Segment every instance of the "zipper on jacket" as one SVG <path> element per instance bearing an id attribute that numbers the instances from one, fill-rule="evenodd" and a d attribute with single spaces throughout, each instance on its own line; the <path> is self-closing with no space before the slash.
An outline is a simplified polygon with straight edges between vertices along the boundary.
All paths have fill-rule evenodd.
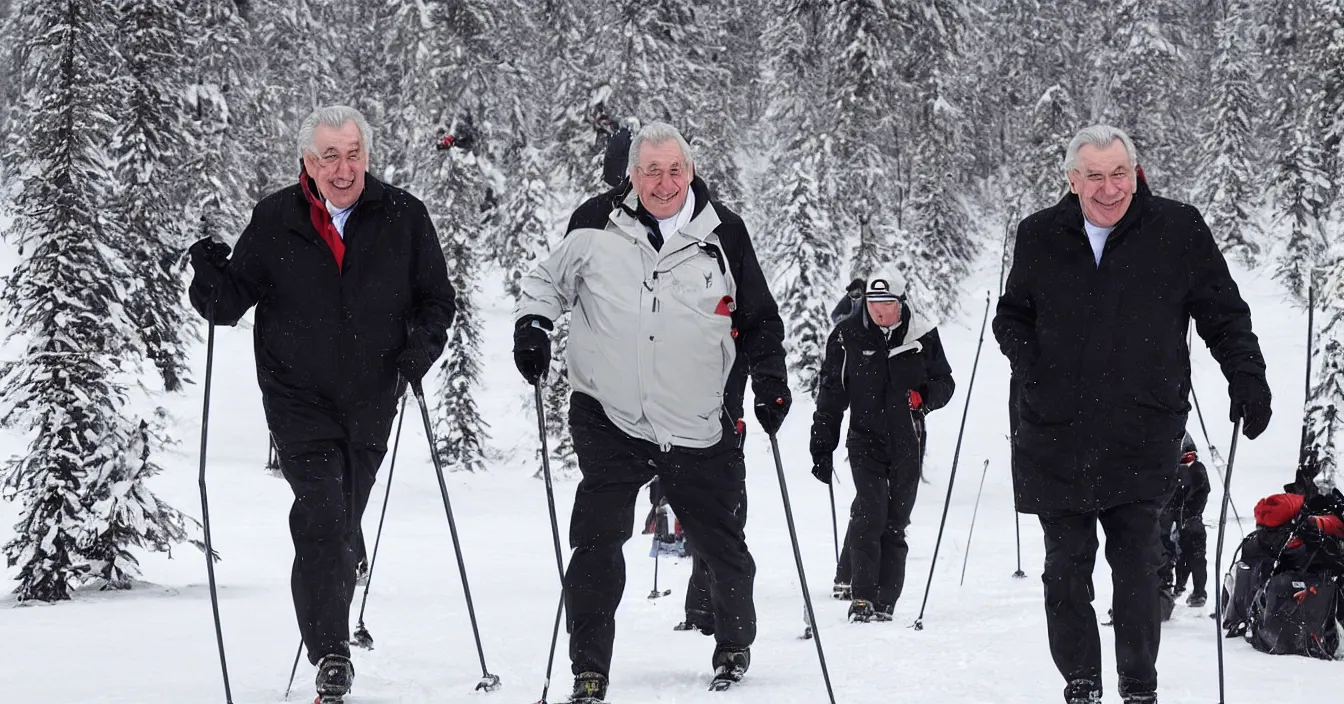
<path id="1" fill-rule="evenodd" d="M 659 272 L 655 269 L 652 275 L 654 286 L 653 291 L 655 295 L 654 295 L 652 303 L 652 312 L 657 313 L 659 310 L 659 302 L 657 286 L 658 276 Z"/>

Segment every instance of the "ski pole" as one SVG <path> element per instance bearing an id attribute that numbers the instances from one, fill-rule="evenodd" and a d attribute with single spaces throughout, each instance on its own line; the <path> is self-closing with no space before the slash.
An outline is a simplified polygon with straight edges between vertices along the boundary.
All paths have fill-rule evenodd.
<path id="1" fill-rule="evenodd" d="M 297 671 L 297 669 L 303 648 L 303 642 L 301 637 L 293 663 L 289 680 L 284 696 L 284 700 L 288 700 Z"/>
<path id="2" fill-rule="evenodd" d="M 202 520 L 210 595 L 214 624 L 217 640 L 222 675 L 226 699 L 226 704 L 232 704 L 231 689 L 228 674 L 219 608 L 214 564 L 215 554 L 213 550 L 208 505 L 206 471 L 207 445 L 215 334 L 214 311 L 214 302 L 212 299 L 209 309 L 206 369 L 205 373 L 199 467 L 199 484 L 202 512 Z"/>
<path id="3" fill-rule="evenodd" d="M 937 536 L 926 587 L 919 614 L 912 627 L 916 630 L 923 630 L 923 617 L 929 596 L 934 572 L 949 509 L 963 440 L 966 422 L 978 367 L 978 363 L 984 339 L 984 333 L 988 317 L 990 298 L 987 292 L 984 315 L 971 376 L 967 391 L 963 414 L 949 477 L 949 482 L 943 511 Z"/>
<path id="4" fill-rule="evenodd" d="M 453 543 L 476 647 L 483 674 L 475 689 L 490 692 L 501 686 L 499 677 L 490 673 L 487 668 L 459 538 L 442 467 L 438 456 L 430 417 L 424 397 L 420 381 L 411 381 L 411 387 L 420 408 L 431 457 L 435 470 Z"/>
<path id="5" fill-rule="evenodd" d="M 807 618 L 814 639 L 827 692 L 831 704 L 835 704 L 835 699 L 818 628 L 807 582 L 790 501 L 777 438 L 773 432 L 768 435 L 771 445 L 788 526 L 805 605 Z"/>
<path id="6" fill-rule="evenodd" d="M 1015 534 L 1016 540 L 1017 570 L 1011 575 L 1015 578 L 1025 578 L 1026 574 L 1021 567 L 1021 550 L 1020 527 L 1020 515 L 1014 506 Z"/>
<path id="7" fill-rule="evenodd" d="M 1308 305 L 1307 328 L 1307 346 L 1306 351 L 1304 405 L 1309 409 L 1312 393 L 1311 385 L 1312 363 L 1312 356 L 1314 341 L 1314 291 L 1315 269 L 1308 269 Z M 1303 422 L 1301 431 L 1298 468 L 1302 469 L 1306 466 L 1308 455 L 1308 424 Z"/>
<path id="8" fill-rule="evenodd" d="M 1215 575 L 1221 575 L 1221 555 L 1224 547 L 1225 527 L 1230 500 L 1230 489 L 1233 466 L 1238 438 L 1243 420 L 1239 417 L 1234 423 L 1232 440 L 1230 446 L 1226 473 L 1223 478 L 1224 486 L 1224 494 L 1220 513 L 1217 546 L 1215 554 Z M 1225 680 L 1222 625 L 1223 619 L 1222 589 L 1215 589 L 1215 625 L 1217 646 L 1219 699 L 1219 704 L 1225 704 Z"/>
<path id="9" fill-rule="evenodd" d="M 542 390 L 539 379 L 534 385 L 536 413 L 541 451 L 542 466 L 555 554 L 561 589 L 554 624 L 542 694 L 538 704 L 547 704 L 546 699 L 548 694 L 553 672 L 554 657 L 558 641 L 558 634 L 564 609 L 566 576 L 562 552 L 549 458 Z"/>
<path id="10" fill-rule="evenodd" d="M 1192 384 L 1191 389 L 1191 396 L 1201 428 L 1211 455 L 1211 462 L 1222 481 L 1227 485 L 1223 470 L 1220 465 L 1224 464 L 1218 450 L 1212 443 L 1206 427 L 1197 395 Z M 1228 502 L 1243 540 L 1245 535 L 1239 514 L 1234 503 L 1229 497 Z"/>
<path id="11" fill-rule="evenodd" d="M 963 562 L 959 586 L 964 586 L 964 579 L 968 562 L 970 549 L 978 508 L 989 463 L 988 458 L 984 462 L 984 467 L 982 471 L 982 477 L 973 510 Z"/>
<path id="12" fill-rule="evenodd" d="M 833 534 L 833 539 L 837 568 L 840 561 L 840 549 L 838 535 L 838 522 L 834 491 L 834 487 L 832 483 L 828 483 L 828 489 L 832 516 Z"/>
<path id="13" fill-rule="evenodd" d="M 385 495 L 381 510 L 375 541 L 375 545 L 369 561 L 369 571 L 365 582 L 357 624 L 352 644 L 365 649 L 373 650 L 373 640 L 364 623 L 364 615 L 375 566 L 388 505 L 404 417 L 406 397 L 403 395 L 399 412 L 397 428 L 386 482 Z"/>
<path id="14" fill-rule="evenodd" d="M 654 566 L 655 564 L 654 575 L 653 588 L 647 598 L 652 600 L 671 595 L 671 588 L 661 592 L 658 587 L 659 569 L 659 564 L 661 552 L 659 545 L 660 542 L 655 535 L 654 540 Z"/>

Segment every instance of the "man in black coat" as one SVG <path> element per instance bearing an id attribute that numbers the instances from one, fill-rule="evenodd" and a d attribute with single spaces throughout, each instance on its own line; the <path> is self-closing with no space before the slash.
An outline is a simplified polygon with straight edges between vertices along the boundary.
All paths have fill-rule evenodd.
<path id="1" fill-rule="evenodd" d="M 1190 369 L 1187 330 L 1191 317 L 1228 380 L 1232 419 L 1242 420 L 1245 437 L 1255 438 L 1269 425 L 1271 396 L 1250 314 L 1202 217 L 1194 207 L 1152 195 L 1136 181 L 1137 156 L 1129 136 L 1107 125 L 1084 128 L 1069 144 L 1065 164 L 1071 190 L 1057 205 L 1029 216 L 1019 224 L 1013 264 L 992 328 L 1020 386 L 1018 426 L 1013 436 L 1013 472 L 1017 510 L 1039 515 L 1047 548 L 1043 577 L 1051 652 L 1066 682 L 1065 699 L 1078 704 L 1101 701 L 1101 657 L 1091 578 L 1098 542 L 1095 525 L 1100 522 L 1107 535 L 1107 555 L 1114 581 L 1114 619 L 1120 694 L 1127 704 L 1155 702 L 1161 613 L 1158 572 L 1162 562 L 1158 517 L 1172 486 L 1189 407 Z"/>
<path id="2" fill-rule="evenodd" d="M 1203 515 L 1212 489 L 1205 466 L 1198 460 L 1195 443 L 1187 432 L 1182 443 L 1182 454 L 1176 469 L 1176 479 L 1173 491 L 1162 513 L 1161 522 L 1162 539 L 1166 555 L 1162 573 L 1162 584 L 1172 589 L 1173 595 L 1179 595 L 1185 591 L 1187 579 L 1191 579 L 1192 589 L 1186 605 L 1201 608 L 1207 601 L 1207 560 L 1206 556 L 1207 536 Z"/>
<path id="3" fill-rule="evenodd" d="M 300 127 L 299 150 L 303 165 L 298 183 L 261 200 L 230 258 L 228 245 L 205 238 L 188 250 L 195 275 L 188 293 L 197 312 L 218 325 L 234 325 L 255 305 L 254 343 L 258 381 L 270 432 L 277 447 L 281 470 L 295 494 L 289 522 L 295 549 L 291 587 L 300 629 L 310 662 L 318 666 L 318 695 L 336 697 L 347 693 L 354 674 L 349 658 L 349 611 L 355 588 L 359 525 L 386 448 L 398 400 L 408 382 L 416 386 L 442 352 L 455 311 L 455 293 L 447 277 L 444 257 L 427 209 L 416 197 L 366 174 L 371 136 L 366 120 L 351 107 L 318 108 Z"/>
<path id="4" fill-rule="evenodd" d="M 893 269 L 875 273 L 867 282 L 863 308 L 840 323 L 830 334 L 823 364 L 810 444 L 816 478 L 829 485 L 833 472 L 833 453 L 839 444 L 841 424 L 846 407 L 852 411 L 847 443 L 856 496 L 846 540 L 852 576 L 851 622 L 889 621 L 903 588 L 908 547 L 905 533 L 916 498 L 922 461 L 921 437 L 925 414 L 948 404 L 956 388 L 936 328 L 922 319 L 906 302 L 904 278 Z"/>

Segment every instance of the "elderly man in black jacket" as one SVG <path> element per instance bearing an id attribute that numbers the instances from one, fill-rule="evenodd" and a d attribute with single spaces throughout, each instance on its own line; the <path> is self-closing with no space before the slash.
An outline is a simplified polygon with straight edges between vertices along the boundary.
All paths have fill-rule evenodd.
<path id="1" fill-rule="evenodd" d="M 188 293 L 199 314 L 219 325 L 233 325 L 256 305 L 254 336 L 257 375 L 268 425 L 277 448 L 282 472 L 295 494 L 289 520 L 295 551 L 291 585 L 301 633 L 311 663 L 318 665 L 317 691 L 334 701 L 348 691 L 355 672 L 349 660 L 349 610 L 355 587 L 360 521 L 386 449 L 397 402 L 408 382 L 416 385 L 443 351 L 455 310 L 455 293 L 447 277 L 445 260 L 426 206 L 418 199 L 367 174 L 371 132 L 362 115 L 348 106 L 316 109 L 300 126 L 298 151 L 302 164 L 298 182 L 261 200 L 230 258 L 228 245 L 205 239 L 188 250 L 195 275 Z"/>
<path id="2" fill-rule="evenodd" d="M 906 303 L 904 278 L 893 269 L 879 272 L 867 280 L 862 308 L 840 322 L 830 335 L 823 364 L 810 445 L 816 478 L 829 485 L 833 472 L 833 454 L 839 443 L 841 422 L 847 407 L 852 413 L 847 442 L 856 495 L 846 539 L 846 553 L 851 564 L 853 598 L 848 617 L 854 622 L 889 621 L 903 589 L 908 548 L 905 533 L 915 502 L 921 470 L 924 415 L 947 404 L 956 388 L 936 329 Z"/>
<path id="3" fill-rule="evenodd" d="M 1228 379 L 1232 420 L 1241 420 L 1246 438 L 1255 438 L 1269 425 L 1271 396 L 1249 311 L 1202 217 L 1194 207 L 1152 195 L 1136 181 L 1137 156 L 1131 139 L 1120 130 L 1105 125 L 1084 128 L 1068 145 L 1065 167 L 1072 192 L 1057 204 L 1019 223 L 1012 268 L 993 323 L 994 333 L 1021 389 L 1018 424 L 1013 439 L 1013 474 L 1018 511 L 1039 514 L 1047 550 L 1043 576 L 1050 645 L 1055 662 L 1066 681 L 1065 700 L 1077 704 L 1101 702 L 1101 657 L 1091 578 L 1098 543 L 1096 525 L 1105 529 L 1114 587 L 1114 619 L 1120 695 L 1129 704 L 1157 702 L 1156 666 L 1161 622 L 1158 571 L 1162 562 L 1158 517 L 1172 488 L 1189 406 L 1190 370 L 1187 330 L 1191 318 Z"/>

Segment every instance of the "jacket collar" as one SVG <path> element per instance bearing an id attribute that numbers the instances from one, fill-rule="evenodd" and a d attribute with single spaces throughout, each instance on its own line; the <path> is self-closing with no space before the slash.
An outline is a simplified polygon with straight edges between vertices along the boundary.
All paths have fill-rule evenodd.
<path id="1" fill-rule="evenodd" d="M 294 207 L 285 208 L 284 222 L 289 229 L 296 231 L 316 241 L 320 239 L 309 218 L 308 204 L 300 184 L 294 184 Z M 364 189 L 356 203 L 356 210 L 372 207 L 383 207 L 387 190 L 383 183 L 372 175 L 366 172 Z M 314 194 L 318 193 L 316 182 L 302 169 L 300 178 L 307 179 L 308 186 Z"/>
<path id="2" fill-rule="evenodd" d="M 672 252 L 684 246 L 674 242 L 679 236 L 702 244 L 711 236 L 721 223 L 716 209 L 711 206 L 708 187 L 697 175 L 690 184 L 694 202 L 691 221 L 663 245 L 662 252 Z M 622 230 L 639 240 L 645 239 L 645 229 L 658 229 L 658 221 L 644 208 L 628 179 L 623 184 L 623 190 L 618 191 L 615 198 L 615 206 L 609 219 Z"/>
<path id="3" fill-rule="evenodd" d="M 1153 196 L 1145 179 L 1140 178 L 1132 200 L 1125 214 L 1113 229 L 1108 239 L 1108 246 L 1112 241 L 1117 241 L 1135 227 L 1140 221 L 1148 201 Z M 1072 232 L 1084 232 L 1084 219 L 1079 196 L 1071 192 L 1063 197 L 1056 207 L 1056 220 Z"/>

